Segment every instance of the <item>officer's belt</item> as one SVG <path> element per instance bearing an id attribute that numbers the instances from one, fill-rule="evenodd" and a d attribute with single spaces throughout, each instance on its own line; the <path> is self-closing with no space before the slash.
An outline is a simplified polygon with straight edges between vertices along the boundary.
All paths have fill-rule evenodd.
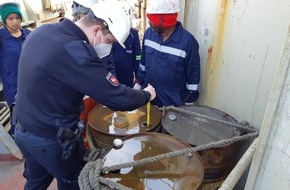
<path id="1" fill-rule="evenodd" d="M 22 131 L 25 131 L 35 136 L 42 137 L 42 138 L 57 139 L 57 131 L 53 132 L 55 131 L 50 131 L 48 134 L 48 131 L 45 131 L 45 133 L 43 133 L 40 131 L 36 131 L 32 130 L 27 127 L 25 127 L 18 122 L 17 121 L 16 126 L 17 128 Z"/>

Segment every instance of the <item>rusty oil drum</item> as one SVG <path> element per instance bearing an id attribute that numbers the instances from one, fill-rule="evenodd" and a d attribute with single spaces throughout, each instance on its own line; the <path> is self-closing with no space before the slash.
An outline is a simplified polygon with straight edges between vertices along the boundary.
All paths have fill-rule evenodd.
<path id="1" fill-rule="evenodd" d="M 106 148 L 110 148 L 114 139 L 119 138 L 126 137 L 124 136 L 145 132 L 154 132 L 160 130 L 161 126 L 161 120 L 162 116 L 160 110 L 154 106 L 150 106 L 150 124 L 148 127 L 146 122 L 147 120 L 147 110 L 146 105 L 132 111 L 123 111 L 125 112 L 117 111 L 115 112 L 106 107 L 102 105 L 98 105 L 89 113 L 88 118 L 88 122 L 87 124 L 89 132 L 93 138 L 92 142 L 95 147 Z"/>
<path id="2" fill-rule="evenodd" d="M 162 120 L 162 129 L 163 133 L 169 134 L 181 140 L 186 142 L 192 146 L 197 146 L 205 144 L 210 142 L 214 142 L 219 140 L 231 138 L 235 136 L 240 136 L 240 134 L 235 128 L 219 123 L 221 122 L 212 121 L 199 117 L 169 109 L 165 114 Z M 228 146 L 201 151 L 198 152 L 202 159 L 204 166 L 205 171 L 204 178 L 203 182 L 214 182 L 219 181 L 225 179 L 230 172 L 233 168 L 235 163 L 238 145 L 239 144 L 235 143 Z M 236 119 L 225 113 L 219 110 L 210 107 L 200 106 L 181 106 L 177 108 L 179 108 L 204 115 L 221 120 L 229 122 L 237 123 Z"/>
<path id="3" fill-rule="evenodd" d="M 156 190 L 171 190 L 175 189 L 182 190 L 193 190 L 198 189 L 202 181 L 204 173 L 204 170 L 201 158 L 197 153 L 192 153 L 192 154 L 176 156 L 145 164 L 121 169 L 121 170 L 103 174 L 104 177 L 130 188 L 137 190 L 153 189 Z M 156 156 L 170 152 L 190 148 L 191 146 L 184 142 L 180 141 L 169 135 L 153 132 L 148 132 L 127 136 L 122 139 L 123 143 L 120 148 L 116 147 L 111 148 L 103 159 L 105 167 L 136 161 L 154 156 Z"/>

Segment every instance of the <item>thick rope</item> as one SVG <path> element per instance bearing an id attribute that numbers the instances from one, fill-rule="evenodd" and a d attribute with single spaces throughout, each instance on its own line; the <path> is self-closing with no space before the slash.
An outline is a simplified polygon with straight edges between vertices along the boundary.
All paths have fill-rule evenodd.
<path id="1" fill-rule="evenodd" d="M 79 176 L 78 180 L 79 186 L 81 190 L 104 190 L 109 189 L 108 187 L 115 189 L 122 190 L 134 190 L 130 188 L 128 188 L 120 184 L 104 178 L 100 176 L 102 164 L 102 160 L 101 159 L 97 159 L 94 163 L 93 161 L 87 163 L 82 170 Z"/>
<path id="2" fill-rule="evenodd" d="M 103 148 L 96 148 L 95 149 L 94 144 L 97 144 L 96 140 L 93 137 L 89 129 L 87 129 L 86 134 L 87 134 L 87 138 L 88 138 L 92 141 L 92 145 L 90 145 L 94 147 L 90 147 L 90 151 L 84 156 L 84 161 L 88 162 L 89 161 L 93 161 L 99 159 L 97 158 L 102 158 L 103 156 L 107 151 L 107 149 Z"/>
<path id="3" fill-rule="evenodd" d="M 98 159 L 103 157 L 103 155 L 108 151 L 105 149 L 97 149 L 93 147 L 92 147 L 84 157 L 84 161 L 88 162 L 89 161 L 94 161 Z"/>
<path id="4" fill-rule="evenodd" d="M 88 162 L 84 167 L 81 172 L 78 179 L 78 182 L 81 190 L 93 190 L 91 189 L 98 190 L 111 190 L 112 188 L 120 190 L 133 190 L 122 185 L 112 181 L 104 178 L 100 176 L 102 164 L 103 164 L 102 159 L 103 155 L 107 152 L 107 150 L 103 148 L 102 149 L 98 149 L 94 147 L 91 147 L 90 151 L 84 156 L 84 160 Z M 95 141 L 94 140 L 91 134 L 90 130 L 87 131 L 88 138 L 89 138 L 93 141 Z M 110 188 L 107 187 L 109 186 Z"/>

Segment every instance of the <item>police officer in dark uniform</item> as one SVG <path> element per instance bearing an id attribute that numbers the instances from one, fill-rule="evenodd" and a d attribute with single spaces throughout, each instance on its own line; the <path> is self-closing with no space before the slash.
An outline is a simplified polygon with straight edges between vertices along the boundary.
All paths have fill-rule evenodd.
<path id="1" fill-rule="evenodd" d="M 81 136 L 82 127 L 79 123 L 80 108 L 84 95 L 88 95 L 113 110 L 127 111 L 136 109 L 146 104 L 156 96 L 154 88 L 150 85 L 142 91 L 135 90 L 120 84 L 112 74 L 108 72 L 100 57 L 107 55 L 115 39 L 122 45 L 129 34 L 130 25 L 128 17 L 121 6 L 116 2 L 106 1 L 92 7 L 95 17 L 86 16 L 75 23 L 66 19 L 60 23 L 43 25 L 37 28 L 29 35 L 24 44 L 19 64 L 19 81 L 15 108 L 17 120 L 15 135 L 15 141 L 25 158 L 25 167 L 24 176 L 27 180 L 24 190 L 46 190 L 54 178 L 57 178 L 58 190 L 72 190 L 79 189 L 77 178 L 84 164 L 83 159 L 85 150 Z"/>

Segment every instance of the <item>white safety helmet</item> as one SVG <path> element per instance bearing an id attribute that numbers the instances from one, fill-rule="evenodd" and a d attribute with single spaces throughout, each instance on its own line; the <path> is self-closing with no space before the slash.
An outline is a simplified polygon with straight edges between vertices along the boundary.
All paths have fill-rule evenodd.
<path id="1" fill-rule="evenodd" d="M 20 3 L 16 0 L 1 0 L 0 5 L 0 7 L 6 4 L 15 4 L 20 10 Z"/>
<path id="2" fill-rule="evenodd" d="M 131 13 L 130 12 L 130 8 L 131 10 L 130 6 L 127 1 L 123 0 L 119 0 L 120 3 L 123 9 L 130 15 Z"/>
<path id="3" fill-rule="evenodd" d="M 128 12 L 127 12 L 125 7 L 119 2 L 121 1 L 114 1 L 108 0 L 110 1 L 101 1 L 97 4 L 94 4 L 91 9 L 96 17 L 99 18 L 103 19 L 108 25 L 110 31 L 123 48 L 125 48 L 125 47 L 124 43 L 128 36 L 130 31 L 130 17 Z"/>
<path id="4" fill-rule="evenodd" d="M 94 3 L 94 0 L 73 0 L 73 1 L 86 8 L 91 8 Z"/>
<path id="5" fill-rule="evenodd" d="M 126 0 L 119 0 L 119 2 L 120 2 L 122 7 L 127 14 L 128 14 L 130 18 L 129 23 L 130 21 L 130 28 L 131 28 L 133 24 L 132 21 L 132 8 Z"/>
<path id="6" fill-rule="evenodd" d="M 179 0 L 151 0 L 149 5 L 146 10 L 146 13 L 151 14 L 165 14 L 176 13 L 180 11 Z"/>

